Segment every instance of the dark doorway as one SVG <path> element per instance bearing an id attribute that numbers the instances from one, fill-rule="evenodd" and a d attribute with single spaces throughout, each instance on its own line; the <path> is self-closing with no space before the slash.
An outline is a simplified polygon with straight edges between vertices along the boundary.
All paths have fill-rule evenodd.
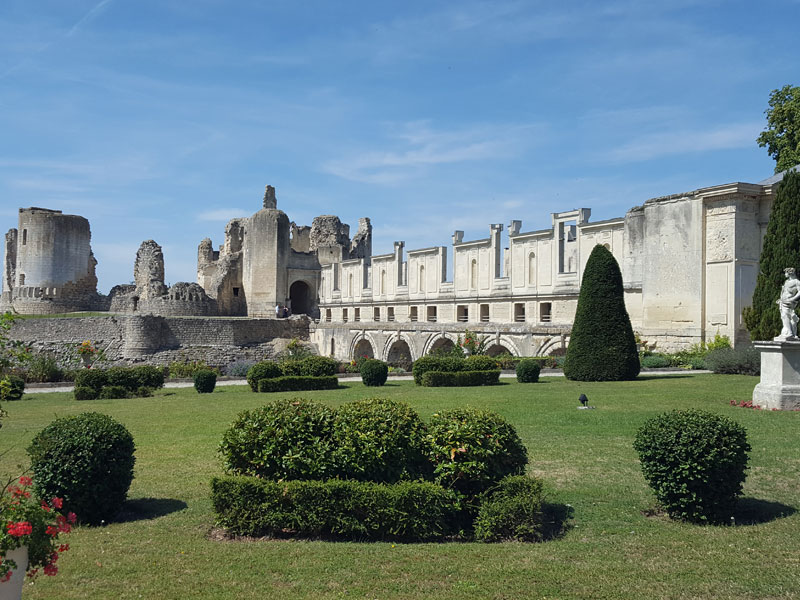
<path id="1" fill-rule="evenodd" d="M 311 310 L 311 296 L 309 287 L 305 282 L 297 281 L 290 286 L 289 294 L 290 298 L 290 303 L 292 314 L 310 314 Z"/>

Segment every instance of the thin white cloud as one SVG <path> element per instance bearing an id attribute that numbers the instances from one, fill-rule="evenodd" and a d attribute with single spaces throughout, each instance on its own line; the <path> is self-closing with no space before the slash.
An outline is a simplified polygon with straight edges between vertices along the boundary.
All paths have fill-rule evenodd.
<path id="1" fill-rule="evenodd" d="M 515 155 L 526 134 L 532 129 L 531 125 L 479 127 L 461 130 L 445 131 L 434 131 L 423 120 L 404 124 L 392 137 L 396 142 L 387 142 L 387 146 L 396 146 L 390 150 L 376 150 L 368 149 L 325 162 L 322 166 L 323 171 L 347 180 L 383 185 L 393 184 L 408 179 L 428 167 L 438 165 L 508 158 Z"/>
<path id="2" fill-rule="evenodd" d="M 222 209 L 209 210 L 200 213 L 196 216 L 196 220 L 202 221 L 227 222 L 234 218 L 239 218 L 253 212 L 252 210 L 247 210 L 239 208 L 224 208 Z"/>
<path id="3" fill-rule="evenodd" d="M 651 160 L 663 156 L 740 148 L 745 148 L 752 145 L 763 125 L 762 123 L 751 122 L 747 123 L 733 124 L 704 131 L 687 129 L 679 131 L 660 132 L 640 137 L 608 152 L 603 160 L 614 163 L 625 163 Z"/>

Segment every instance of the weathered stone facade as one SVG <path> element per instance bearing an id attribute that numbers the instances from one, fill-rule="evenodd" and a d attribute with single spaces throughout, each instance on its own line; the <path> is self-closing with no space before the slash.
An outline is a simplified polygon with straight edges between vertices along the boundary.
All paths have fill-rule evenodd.
<path id="1" fill-rule="evenodd" d="M 372 223 L 364 217 L 351 241 L 349 226 L 330 214 L 315 218 L 310 227 L 294 224 L 278 207 L 274 188 L 266 186 L 262 208 L 251 216 L 230 220 L 218 251 L 207 237 L 198 246 L 197 282 L 165 286 L 162 249 L 152 240 L 145 241 L 136 256 L 133 285 L 116 286 L 108 297 L 97 295 L 88 223 L 84 218 L 38 208 L 20 209 L 20 228 L 6 234 L 2 306 L 19 312 L 41 313 L 104 308 L 146 319 L 148 315 L 243 316 L 275 320 L 275 306 L 289 306 L 293 314 L 304 314 L 314 319 L 309 336 L 321 353 L 345 359 L 365 354 L 394 362 L 409 362 L 435 348 L 453 344 L 467 328 L 486 338 L 491 354 L 542 355 L 566 348 L 584 267 L 593 246 L 603 244 L 615 255 L 622 269 L 627 305 L 635 331 L 652 347 L 670 351 L 723 334 L 738 343 L 748 340 L 740 315 L 754 291 L 760 251 L 778 176 L 757 184 L 732 183 L 649 200 L 620 218 L 591 223 L 589 208 L 553 213 L 549 229 L 523 232 L 520 220 L 490 226 L 488 238 L 466 241 L 461 230 L 452 235 L 453 275 L 449 276 L 446 246 L 409 250 L 398 240 L 390 254 L 372 255 Z M 164 349 L 157 334 L 138 335 L 133 319 L 128 334 L 154 353 Z"/>

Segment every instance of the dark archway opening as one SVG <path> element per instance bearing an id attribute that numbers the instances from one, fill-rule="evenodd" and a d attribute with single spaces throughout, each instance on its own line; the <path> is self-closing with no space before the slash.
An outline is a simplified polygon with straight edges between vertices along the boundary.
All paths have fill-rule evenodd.
<path id="1" fill-rule="evenodd" d="M 292 314 L 310 314 L 312 307 L 311 295 L 309 286 L 304 281 L 296 281 L 290 286 L 289 295 Z"/>
<path id="2" fill-rule="evenodd" d="M 398 340 L 391 345 L 387 357 L 387 362 L 390 366 L 402 368 L 406 370 L 411 370 L 412 362 L 411 351 L 406 341 Z"/>
<path id="3" fill-rule="evenodd" d="M 491 357 L 495 357 L 505 355 L 514 355 L 511 351 L 505 347 L 499 344 L 493 344 L 486 350 L 486 354 Z"/>
<path id="4" fill-rule="evenodd" d="M 429 354 L 447 354 L 451 352 L 455 347 L 455 343 L 451 340 L 447 338 L 442 337 L 434 342 L 430 349 Z"/>
<path id="5" fill-rule="evenodd" d="M 365 357 L 368 358 L 374 358 L 374 352 L 372 346 L 368 340 L 361 338 L 356 344 L 353 351 L 353 355 L 352 359 L 357 360 Z"/>

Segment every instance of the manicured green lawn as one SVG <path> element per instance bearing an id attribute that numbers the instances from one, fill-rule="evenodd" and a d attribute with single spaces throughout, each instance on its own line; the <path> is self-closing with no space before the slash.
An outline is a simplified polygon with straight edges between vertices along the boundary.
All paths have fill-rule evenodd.
<path id="1" fill-rule="evenodd" d="M 136 474 L 121 521 L 97 528 L 79 527 L 70 537 L 71 550 L 60 560 L 61 574 L 26 587 L 24 598 L 171 599 L 198 598 L 384 598 L 499 599 L 538 598 L 800 598 L 800 501 L 800 412 L 784 413 L 732 408 L 729 400 L 748 400 L 758 379 L 744 376 L 690 375 L 649 377 L 623 383 L 573 383 L 554 377 L 527 386 L 508 380 L 493 388 L 425 389 L 408 382 L 391 382 L 381 390 L 351 383 L 336 391 L 283 394 L 253 394 L 245 387 L 220 387 L 211 395 L 198 395 L 192 389 L 162 390 L 152 399 L 75 402 L 70 394 L 32 394 L 20 402 L 6 404 L 9 414 L 0 431 L 1 473 L 14 474 L 16 464 L 26 464 L 25 448 L 33 435 L 56 417 L 88 411 L 106 412 L 127 426 L 137 442 Z M 574 515 L 565 538 L 541 544 L 443 544 L 331 543 L 311 541 L 216 541 L 209 536 L 214 524 L 209 499 L 209 479 L 222 471 L 215 451 L 221 436 L 238 412 L 281 396 L 312 397 L 336 405 L 354 399 L 378 395 L 408 401 L 426 418 L 435 411 L 466 405 L 498 411 L 516 426 L 530 453 L 529 472 L 545 479 L 553 502 L 573 507 Z M 730 416 L 746 426 L 753 449 L 743 502 L 733 527 L 702 527 L 673 522 L 658 514 L 651 517 L 654 500 L 642 477 L 631 442 L 642 421 L 664 410 L 699 407 Z M 586 393 L 596 410 L 576 411 L 578 394 Z"/>

